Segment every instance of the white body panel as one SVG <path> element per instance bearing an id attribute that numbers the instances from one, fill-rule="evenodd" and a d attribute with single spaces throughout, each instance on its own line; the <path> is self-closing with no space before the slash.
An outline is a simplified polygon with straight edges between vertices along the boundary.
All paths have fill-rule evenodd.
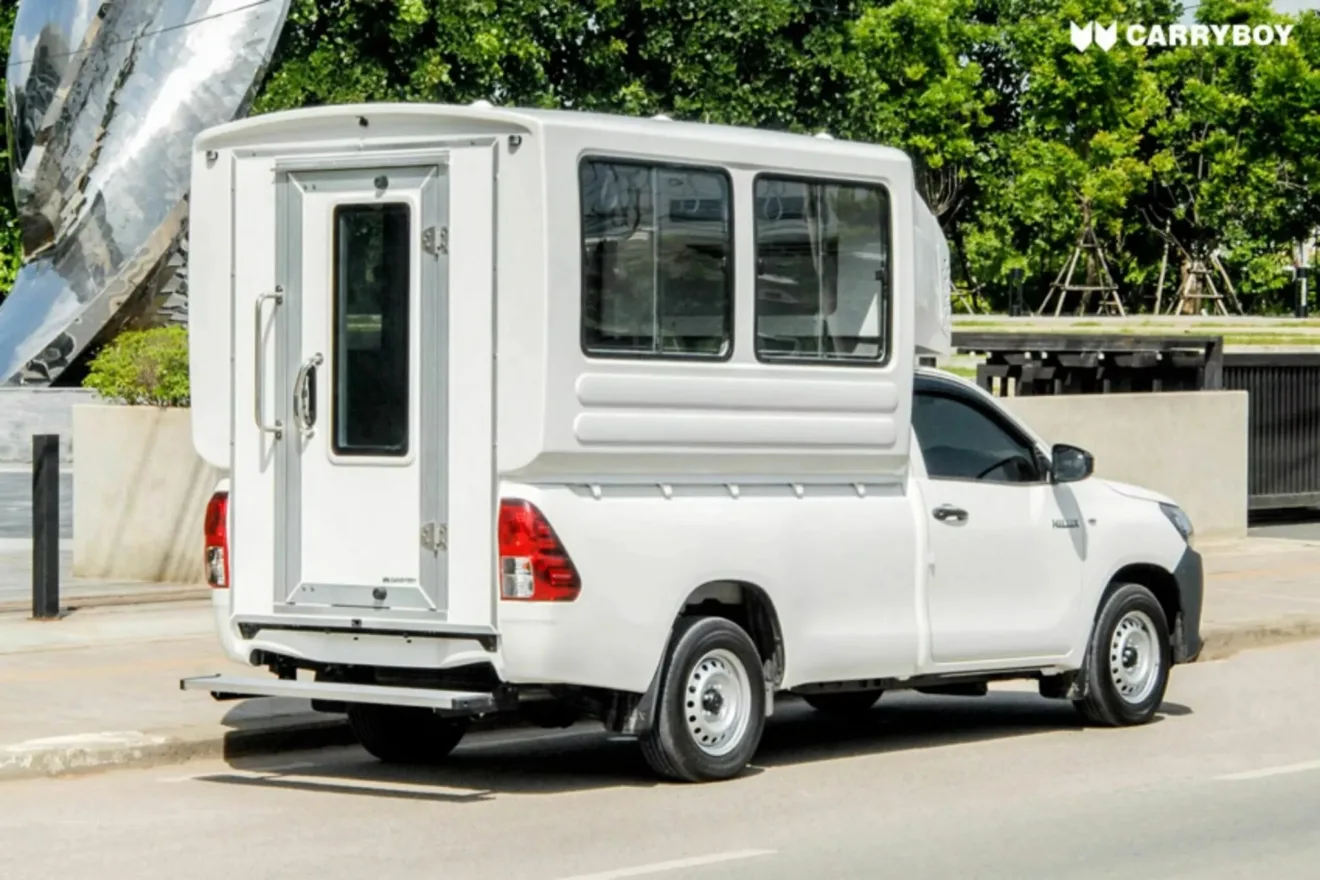
<path id="1" fill-rule="evenodd" d="M 1187 546 L 1155 503 L 1123 495 L 1096 478 L 1066 485 L 947 484 L 929 478 L 912 427 L 915 353 L 948 351 L 948 251 L 935 220 L 915 193 L 908 158 L 887 148 L 731 128 L 564 113 L 413 106 L 325 107 L 256 118 L 211 130 L 197 140 L 192 202 L 192 357 L 194 430 L 200 455 L 229 471 L 232 588 L 215 593 L 225 651 L 245 663 L 257 650 L 316 663 L 444 669 L 488 661 L 505 682 L 567 684 L 640 693 L 652 684 L 676 616 L 696 597 L 725 598 L 742 585 L 757 588 L 772 604 L 784 656 L 778 686 L 976 670 L 1077 668 L 1100 595 L 1118 570 L 1132 562 L 1174 570 Z M 582 332 L 583 252 L 578 167 L 584 155 L 721 168 L 731 187 L 733 255 L 732 347 L 722 359 L 596 357 L 585 353 Z M 448 251 L 434 257 L 415 244 L 410 306 L 425 325 L 410 332 L 410 458 L 340 461 L 327 449 L 330 421 L 301 438 L 294 404 L 298 367 L 330 352 L 333 206 L 378 202 L 376 175 L 431 168 L 436 206 L 421 182 L 387 186 L 421 228 L 434 213 Z M 757 356 L 755 236 L 756 175 L 777 172 L 884 186 L 888 193 L 890 326 L 886 358 L 869 364 L 771 362 Z M 546 515 L 582 578 L 581 594 L 568 602 L 499 601 L 496 525 L 499 498 L 526 499 Z M 431 582 L 418 538 L 431 503 L 442 514 L 448 537 Z M 303 180 L 297 237 L 280 211 L 280 177 Z M 299 282 L 259 313 L 256 298 L 290 276 L 281 259 L 299 267 Z M 972 512 L 967 528 L 935 521 L 930 510 L 948 501 Z M 319 408 L 336 394 L 328 365 L 311 373 Z M 347 167 L 361 175 L 326 192 L 306 187 Z M 307 585 L 352 588 L 338 601 L 319 600 Z M 262 421 L 285 425 L 281 439 L 258 427 L 258 386 Z M 294 630 L 271 623 L 280 619 L 326 624 Z M 361 599 L 379 589 L 409 601 Z M 475 632 L 499 636 L 486 647 L 468 639 Z M 1082 519 L 1077 529 L 1055 529 L 1058 519 Z M 255 346 L 258 317 L 272 328 Z M 390 634 L 408 628 L 442 638 Z"/>
<path id="2" fill-rule="evenodd" d="M 916 206 L 916 283 L 913 345 L 918 354 L 926 355 L 947 356 L 952 353 L 952 271 L 949 247 L 937 220 L 923 201 L 918 200 Z"/>

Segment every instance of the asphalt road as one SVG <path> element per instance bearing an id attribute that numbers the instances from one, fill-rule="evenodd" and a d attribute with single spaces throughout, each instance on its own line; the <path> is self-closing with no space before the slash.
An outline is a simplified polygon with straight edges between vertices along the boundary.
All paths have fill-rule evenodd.
<path id="1" fill-rule="evenodd" d="M 24 466 L 0 465 L 0 539 L 17 539 L 30 538 L 32 534 L 32 517 L 31 506 L 32 478 L 30 469 Z M 60 491 L 60 506 L 61 538 L 72 538 L 72 512 L 73 483 L 71 468 L 67 466 L 61 470 Z"/>
<path id="2" fill-rule="evenodd" d="M 701 786 L 658 784 L 649 776 L 633 745 L 587 729 L 534 734 L 506 731 L 471 736 L 441 770 L 403 770 L 379 766 L 355 748 L 0 785 L 0 876 L 7 878 L 135 878 L 391 878 L 578 880 L 617 878 L 948 878 L 1158 878 L 1315 880 L 1320 852 L 1320 642 L 1258 651 L 1178 670 L 1163 715 L 1148 727 L 1120 730 L 1082 729 L 1068 707 L 1021 692 L 996 692 L 986 698 L 885 697 L 865 722 L 827 722 L 799 704 L 784 708 L 769 728 L 755 768 L 734 782 Z"/>

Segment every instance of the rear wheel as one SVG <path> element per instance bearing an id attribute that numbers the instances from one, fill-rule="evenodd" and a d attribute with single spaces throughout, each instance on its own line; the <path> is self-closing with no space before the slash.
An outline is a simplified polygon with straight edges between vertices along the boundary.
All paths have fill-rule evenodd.
<path id="1" fill-rule="evenodd" d="M 765 721 L 765 687 L 763 667 L 756 647 L 743 628 L 721 617 L 683 618 L 676 626 L 667 656 L 666 671 L 658 698 L 656 722 L 640 740 L 643 753 L 650 766 L 660 775 L 683 781 L 696 782 L 733 778 L 743 770 L 758 748 Z"/>
<path id="2" fill-rule="evenodd" d="M 351 728 L 364 749 L 378 760 L 388 763 L 411 764 L 429 764 L 441 761 L 459 744 L 471 721 L 466 718 L 445 718 L 427 709 L 369 704 L 353 704 L 348 707 L 348 717 Z"/>
<path id="3" fill-rule="evenodd" d="M 1130 583 L 1117 586 L 1108 595 L 1097 618 L 1086 662 L 1087 695 L 1073 704 L 1088 722 L 1106 726 L 1141 725 L 1151 720 L 1162 702 L 1168 681 L 1172 656 L 1168 624 L 1162 606 L 1147 587 Z"/>
<path id="4" fill-rule="evenodd" d="M 876 689 L 846 692 L 803 695 L 804 701 L 816 711 L 833 716 L 856 716 L 868 712 L 882 695 L 883 690 Z"/>

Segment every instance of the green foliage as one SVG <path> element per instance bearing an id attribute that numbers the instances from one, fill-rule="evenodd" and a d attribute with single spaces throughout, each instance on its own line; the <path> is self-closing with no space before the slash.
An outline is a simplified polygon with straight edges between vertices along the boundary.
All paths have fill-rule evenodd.
<path id="1" fill-rule="evenodd" d="M 91 363 L 88 375 L 82 385 L 93 390 L 108 401 L 131 405 L 149 405 L 163 407 L 185 407 L 189 405 L 189 373 L 187 335 L 186 327 L 171 326 L 122 333 L 98 353 Z"/>

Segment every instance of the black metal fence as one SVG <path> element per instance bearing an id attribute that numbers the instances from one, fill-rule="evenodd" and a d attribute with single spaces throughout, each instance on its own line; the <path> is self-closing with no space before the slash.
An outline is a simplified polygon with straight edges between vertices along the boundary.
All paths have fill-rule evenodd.
<path id="1" fill-rule="evenodd" d="M 1247 391 L 1249 396 L 1249 510 L 1309 507 L 1320 504 L 1320 353 L 1234 353 L 1224 358 L 1222 388 Z"/>
<path id="2" fill-rule="evenodd" d="M 1248 509 L 1252 511 L 1320 506 L 1320 353 L 1224 353 L 1222 337 L 1088 334 L 953 333 L 953 345 L 959 352 L 985 356 L 977 368 L 977 382 L 989 392 L 1000 396 L 1228 389 L 1249 392 Z"/>

